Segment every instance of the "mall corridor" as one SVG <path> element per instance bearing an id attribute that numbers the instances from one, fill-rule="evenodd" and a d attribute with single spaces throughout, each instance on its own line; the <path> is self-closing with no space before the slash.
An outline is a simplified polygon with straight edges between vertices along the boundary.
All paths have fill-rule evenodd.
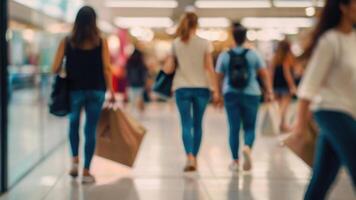
<path id="1" fill-rule="evenodd" d="M 182 170 L 184 166 L 185 158 L 182 146 L 176 110 L 173 105 L 165 104 L 151 104 L 142 119 L 144 124 L 148 129 L 138 156 L 135 167 L 131 169 L 96 156 L 93 162 L 93 172 L 98 179 L 95 185 L 82 186 L 78 180 L 73 180 L 67 175 L 69 155 L 67 145 L 62 146 L 35 169 L 22 181 L 1 198 L 1 200 L 131 200 L 261 200 L 299 200 L 303 198 L 304 191 L 309 179 L 310 169 L 297 157 L 287 149 L 280 146 L 280 140 L 282 136 L 278 136 L 258 134 L 253 155 L 254 161 L 254 170 L 250 173 L 232 173 L 228 168 L 231 161 L 228 147 L 225 117 L 224 112 L 209 108 L 206 116 L 204 137 L 199 162 L 199 171 L 195 173 L 183 174 Z M 342 172 L 332 193 L 330 199 L 334 200 L 348 200 L 355 199 L 349 178 Z"/>
<path id="2" fill-rule="evenodd" d="M 0 200 L 356 200 L 356 0 L 0 0 Z"/>

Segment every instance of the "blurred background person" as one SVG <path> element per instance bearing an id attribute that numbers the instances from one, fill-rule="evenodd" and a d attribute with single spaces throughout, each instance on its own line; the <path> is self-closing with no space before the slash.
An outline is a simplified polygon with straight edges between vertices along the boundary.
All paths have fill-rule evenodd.
<path id="1" fill-rule="evenodd" d="M 244 45 L 246 38 L 247 29 L 241 25 L 235 25 L 232 33 L 235 43 L 235 47 L 226 52 L 221 53 L 218 59 L 216 69 L 224 96 L 224 101 L 229 127 L 229 142 L 233 160 L 232 164 L 230 166 L 230 170 L 235 171 L 239 171 L 239 150 L 240 126 L 242 121 L 244 132 L 244 145 L 243 150 L 244 160 L 243 169 L 249 171 L 252 167 L 252 156 L 251 158 L 252 149 L 255 138 L 256 122 L 261 96 L 261 90 L 257 78 L 257 74 L 258 74 L 265 87 L 266 100 L 271 100 L 274 98 L 272 84 L 270 75 L 263 60 L 254 50 L 245 48 Z M 238 60 L 244 59 L 249 76 L 246 78 L 247 84 L 242 87 L 235 87 L 232 83 L 232 67 L 235 67 L 231 60 L 237 57 L 241 59 Z"/>
<path id="2" fill-rule="evenodd" d="M 71 112 L 69 115 L 69 138 L 72 155 L 71 169 L 69 173 L 73 178 L 77 177 L 79 173 L 79 150 L 80 136 L 79 131 L 82 108 L 85 111 L 86 117 L 84 128 L 85 141 L 84 146 L 84 164 L 82 178 L 82 183 L 91 183 L 95 182 L 95 178 L 90 172 L 91 163 L 95 149 L 96 141 L 96 128 L 105 98 L 105 92 L 107 88 L 111 93 L 111 97 L 114 98 L 114 92 L 112 88 L 110 58 L 107 40 L 102 38 L 96 23 L 96 14 L 93 8 L 85 6 L 79 10 L 75 20 L 73 30 L 69 36 L 62 40 L 57 51 L 52 68 L 54 73 L 59 73 L 64 56 L 67 58 L 65 63 L 70 93 L 70 104 Z"/>
<path id="3" fill-rule="evenodd" d="M 356 31 L 352 28 L 356 21 L 356 0 L 327 0 L 318 23 L 312 35 L 312 41 L 303 54 L 305 58 L 309 59 L 305 74 L 300 86 L 298 93 L 300 100 L 298 106 L 298 113 L 295 132 L 296 136 L 301 136 L 306 133 L 307 124 L 310 119 L 308 113 L 310 105 L 314 112 L 314 116 L 320 129 L 313 169 L 313 174 L 305 195 L 305 200 L 325 199 L 327 194 L 337 175 L 342 165 L 345 165 L 352 178 L 354 192 L 356 184 L 356 95 Z"/>
<path id="4" fill-rule="evenodd" d="M 144 54 L 137 48 L 135 48 L 132 54 L 128 60 L 126 66 L 127 79 L 129 86 L 129 100 L 131 104 L 132 111 L 136 111 L 143 112 L 144 110 L 144 101 L 143 97 L 145 89 L 147 76 L 148 74 L 148 70 L 145 63 Z"/>
<path id="5" fill-rule="evenodd" d="M 197 36 L 196 33 L 198 26 L 198 17 L 195 13 L 187 12 L 182 16 L 176 33 L 177 37 L 173 42 L 172 52 L 173 56 L 169 57 L 164 70 L 167 74 L 175 73 L 173 84 L 173 88 L 175 92 L 176 103 L 180 114 L 183 141 L 185 150 L 187 157 L 187 161 L 184 172 L 197 171 L 197 157 L 199 152 L 203 131 L 202 124 L 205 111 L 210 99 L 210 83 L 212 84 L 213 98 L 214 103 L 221 100 L 216 73 L 214 72 L 213 59 L 212 59 L 210 43 L 208 41 Z"/>
<path id="6" fill-rule="evenodd" d="M 274 56 L 272 60 L 271 66 L 270 68 L 273 75 L 273 83 L 274 91 L 276 95 L 276 98 L 279 104 L 281 119 L 280 126 L 280 130 L 282 133 L 291 131 L 290 127 L 287 123 L 286 117 L 289 105 L 293 95 L 295 95 L 297 89 L 295 81 L 293 74 L 293 68 L 295 63 L 293 54 L 291 50 L 291 46 L 289 41 L 286 40 L 279 42 Z"/>

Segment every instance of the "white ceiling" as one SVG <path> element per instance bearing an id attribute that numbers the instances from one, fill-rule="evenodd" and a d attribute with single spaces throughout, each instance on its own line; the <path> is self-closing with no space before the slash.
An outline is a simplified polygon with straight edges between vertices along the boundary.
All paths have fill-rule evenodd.
<path id="1" fill-rule="evenodd" d="M 119 8 L 115 7 L 115 8 L 105 6 L 105 0 L 100 1 L 96 0 L 85 0 L 87 4 L 94 6 L 98 11 L 100 17 L 106 20 L 111 20 L 116 17 L 120 16 L 125 17 L 170 17 L 174 19 L 172 20 L 177 20 L 184 11 L 187 6 L 195 5 L 196 0 L 178 0 L 178 8 Z M 305 17 L 305 7 L 299 8 L 296 7 L 292 8 L 286 8 L 273 7 L 269 8 L 208 8 L 210 9 L 202 8 L 197 8 L 196 11 L 200 17 L 226 17 L 232 20 L 239 20 L 245 17 Z M 270 2 L 279 1 L 290 1 L 306 1 L 304 0 L 262 0 L 265 1 L 272 1 Z M 232 0 L 235 1 L 251 1 L 249 0 Z M 310 2 L 319 0 L 309 0 Z M 119 0 L 113 0 L 116 1 L 121 1 Z"/>

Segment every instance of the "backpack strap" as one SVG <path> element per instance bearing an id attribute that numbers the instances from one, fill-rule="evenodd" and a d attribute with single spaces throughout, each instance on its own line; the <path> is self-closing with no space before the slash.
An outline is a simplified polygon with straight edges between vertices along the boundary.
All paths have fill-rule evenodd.
<path id="1" fill-rule="evenodd" d="M 244 48 L 241 54 L 240 52 L 239 54 L 237 53 L 232 49 L 229 50 L 228 53 L 230 57 L 230 58 L 234 56 L 240 55 L 244 57 L 245 55 L 246 57 L 246 55 L 249 51 L 249 49 L 248 48 Z"/>

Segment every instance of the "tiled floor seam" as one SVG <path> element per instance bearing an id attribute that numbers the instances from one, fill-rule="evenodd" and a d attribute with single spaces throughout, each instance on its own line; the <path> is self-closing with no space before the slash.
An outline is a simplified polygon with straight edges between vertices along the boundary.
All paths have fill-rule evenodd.
<path id="1" fill-rule="evenodd" d="M 59 175 L 56 180 L 54 184 L 48 189 L 48 193 L 47 191 L 46 193 L 41 200 L 46 200 L 49 195 L 50 195 L 53 190 L 57 185 L 58 183 L 59 185 L 60 180 L 62 180 L 65 176 L 66 175 L 64 171 L 63 171 L 62 175 Z"/>

